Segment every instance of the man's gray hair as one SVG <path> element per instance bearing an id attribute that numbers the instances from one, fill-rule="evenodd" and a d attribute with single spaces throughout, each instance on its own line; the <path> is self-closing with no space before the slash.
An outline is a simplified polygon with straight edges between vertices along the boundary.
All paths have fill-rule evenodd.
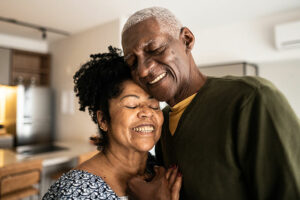
<path id="1" fill-rule="evenodd" d="M 132 15 L 129 17 L 124 26 L 122 32 L 122 34 L 131 27 L 136 24 L 150 18 L 155 18 L 157 21 L 161 29 L 161 31 L 169 33 L 169 34 L 175 38 L 179 36 L 182 25 L 180 21 L 176 18 L 174 14 L 167 9 L 166 8 L 158 7 L 149 7 L 151 8 L 146 8 L 136 12 Z"/>

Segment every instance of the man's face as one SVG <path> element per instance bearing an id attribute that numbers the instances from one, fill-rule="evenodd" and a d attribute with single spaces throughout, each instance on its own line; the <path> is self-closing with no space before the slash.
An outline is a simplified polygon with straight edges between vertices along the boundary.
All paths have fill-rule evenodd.
<path id="1" fill-rule="evenodd" d="M 160 101 L 166 101 L 168 102 L 173 100 L 184 93 L 185 88 L 188 87 L 190 73 L 190 60 L 183 39 L 182 41 L 178 35 L 178 38 L 173 38 L 167 33 L 161 31 L 158 23 L 154 18 L 150 18 L 131 27 L 122 34 L 122 45 L 123 47 L 125 60 L 130 67 L 134 81 L 154 97 Z"/>

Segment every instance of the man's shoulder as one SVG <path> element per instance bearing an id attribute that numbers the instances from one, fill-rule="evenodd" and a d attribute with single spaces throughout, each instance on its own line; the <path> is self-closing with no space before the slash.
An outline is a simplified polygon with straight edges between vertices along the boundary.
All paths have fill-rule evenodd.
<path id="1" fill-rule="evenodd" d="M 234 90 L 235 89 L 239 89 L 239 91 L 243 93 L 244 92 L 249 93 L 249 92 L 253 93 L 254 92 L 263 94 L 263 91 L 277 91 L 278 89 L 268 80 L 261 77 L 253 76 L 223 76 L 225 77 L 215 78 L 211 78 L 213 83 L 213 87 L 219 87 L 224 90 L 225 89 L 230 89 Z"/>
<path id="2" fill-rule="evenodd" d="M 216 103 L 217 102 L 226 104 L 239 103 L 243 105 L 252 100 L 259 99 L 264 99 L 264 101 L 268 101 L 272 98 L 282 98 L 282 95 L 278 89 L 269 81 L 263 78 L 255 76 L 245 76 L 241 77 L 235 76 L 226 76 L 218 78 L 210 77 L 208 80 L 208 85 L 207 89 L 205 93 L 209 96 L 208 101 Z M 201 98 L 199 101 L 201 102 Z"/>
<path id="3" fill-rule="evenodd" d="M 274 85 L 269 81 L 261 77 L 253 76 L 223 76 L 225 77 L 216 78 L 212 78 L 214 83 L 215 82 L 219 84 L 222 83 L 222 85 L 226 85 L 227 82 L 230 86 L 241 86 L 248 87 L 254 89 L 258 89 L 264 87 L 274 87 Z"/>

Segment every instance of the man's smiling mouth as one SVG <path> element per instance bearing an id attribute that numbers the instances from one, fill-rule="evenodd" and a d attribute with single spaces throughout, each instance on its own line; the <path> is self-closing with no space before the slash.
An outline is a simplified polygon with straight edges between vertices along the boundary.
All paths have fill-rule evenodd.
<path id="1" fill-rule="evenodd" d="M 149 82 L 150 86 L 151 85 L 158 82 L 159 81 L 165 77 L 167 73 L 165 73 L 167 72 L 163 73 L 156 77 L 153 81 Z"/>

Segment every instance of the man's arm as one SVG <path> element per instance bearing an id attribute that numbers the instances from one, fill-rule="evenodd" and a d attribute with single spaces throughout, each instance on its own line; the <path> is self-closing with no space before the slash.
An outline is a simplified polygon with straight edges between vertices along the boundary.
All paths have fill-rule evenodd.
<path id="1" fill-rule="evenodd" d="M 239 126 L 237 137 L 237 151 L 239 163 L 243 172 L 243 176 L 246 180 L 249 193 L 251 199 L 277 199 L 279 200 L 300 199 L 300 127 L 299 120 L 291 108 L 284 96 L 277 90 L 271 87 L 264 87 L 257 90 L 249 99 L 247 103 L 241 108 Z"/>

